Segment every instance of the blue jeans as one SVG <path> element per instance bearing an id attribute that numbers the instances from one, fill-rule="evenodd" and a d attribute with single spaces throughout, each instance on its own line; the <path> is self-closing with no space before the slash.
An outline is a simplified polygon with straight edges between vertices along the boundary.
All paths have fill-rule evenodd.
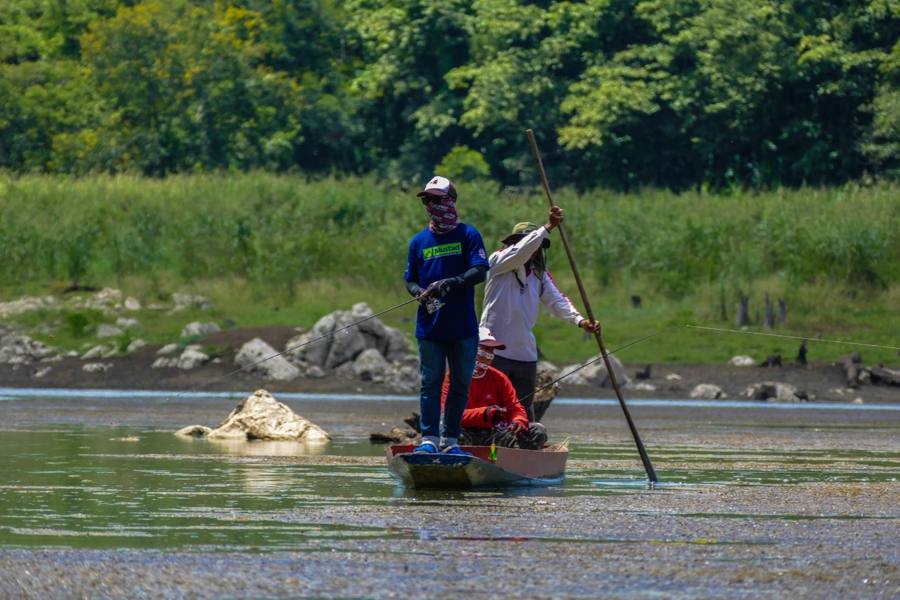
<path id="1" fill-rule="evenodd" d="M 468 400 L 468 393 L 475 362 L 478 340 L 477 335 L 467 339 L 451 341 L 437 341 L 418 338 L 421 380 L 420 395 L 421 431 L 423 438 L 459 438 L 462 416 Z M 443 429 L 441 426 L 441 394 L 446 366 L 449 366 L 450 374 L 449 392 L 444 407 Z"/>

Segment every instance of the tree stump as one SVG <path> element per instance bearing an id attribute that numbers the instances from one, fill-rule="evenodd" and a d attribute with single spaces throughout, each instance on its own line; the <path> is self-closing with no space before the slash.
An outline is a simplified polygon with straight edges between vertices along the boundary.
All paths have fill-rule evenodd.
<path id="1" fill-rule="evenodd" d="M 775 324 L 775 318 L 773 306 L 770 297 L 768 293 L 766 293 L 764 303 L 764 316 L 763 325 L 765 329 L 773 329 Z"/>
<path id="2" fill-rule="evenodd" d="M 749 297 L 741 294 L 739 301 L 739 305 L 736 323 L 738 327 L 743 327 L 749 325 L 750 321 L 749 316 Z"/>
<path id="3" fill-rule="evenodd" d="M 803 366 L 807 365 L 807 340 L 803 340 L 798 350 L 796 361 L 797 364 Z"/>
<path id="4" fill-rule="evenodd" d="M 842 361 L 842 366 L 845 373 L 845 380 L 847 387 L 854 388 L 858 387 L 859 383 L 860 367 L 862 360 L 859 352 L 854 352 L 845 356 Z"/>

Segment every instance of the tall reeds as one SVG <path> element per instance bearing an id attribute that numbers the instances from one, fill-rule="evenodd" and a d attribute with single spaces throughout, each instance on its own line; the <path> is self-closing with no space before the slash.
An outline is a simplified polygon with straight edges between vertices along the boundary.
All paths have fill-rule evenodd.
<path id="1" fill-rule="evenodd" d="M 371 286 L 396 287 L 402 274 L 408 238 L 426 224 L 425 215 L 412 190 L 389 189 L 370 177 L 310 181 L 296 177 L 253 174 L 181 176 L 160 180 L 125 176 L 76 179 L 39 176 L 0 179 L 0 283 L 56 281 L 101 284 L 136 276 L 158 283 L 234 276 L 291 295 L 308 280 L 328 278 L 356 279 Z M 724 196 L 646 191 L 630 195 L 558 190 L 556 199 L 565 209 L 568 228 L 588 280 L 603 286 L 639 275 L 668 296 L 681 296 L 700 284 L 743 289 L 762 279 L 781 276 L 788 284 L 827 283 L 847 289 L 878 289 L 900 280 L 900 188 L 888 185 L 737 193 Z M 545 209 L 539 194 L 500 192 L 493 183 L 459 182 L 461 219 L 478 226 L 490 251 L 518 220 L 544 221 Z"/>

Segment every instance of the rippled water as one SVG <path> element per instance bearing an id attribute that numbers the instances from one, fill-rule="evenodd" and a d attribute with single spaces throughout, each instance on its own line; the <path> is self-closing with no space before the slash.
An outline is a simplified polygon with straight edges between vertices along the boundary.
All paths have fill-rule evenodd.
<path id="1" fill-rule="evenodd" d="M 178 438 L 168 431 L 121 427 L 53 427 L 42 430 L 4 431 L 0 437 L 4 468 L 0 473 L 0 545 L 21 547 L 132 548 L 192 547 L 209 549 L 322 550 L 335 540 L 406 537 L 408 533 L 375 526 L 351 526 L 303 520 L 304 510 L 324 507 L 367 507 L 450 498 L 462 499 L 525 494 L 541 497 L 612 494 L 647 486 L 640 469 L 607 463 L 633 460 L 633 449 L 623 445 L 575 444 L 565 485 L 555 488 L 455 493 L 418 493 L 398 487 L 386 472 L 382 447 L 343 438 L 325 446 L 305 446 L 283 442 L 236 443 Z M 654 447 L 657 464 L 678 463 L 679 469 L 662 473 L 661 490 L 675 493 L 682 487 L 833 482 L 897 481 L 900 476 L 900 453 L 867 451 L 810 451 L 785 453 L 772 450 L 736 451 L 682 447 Z"/>

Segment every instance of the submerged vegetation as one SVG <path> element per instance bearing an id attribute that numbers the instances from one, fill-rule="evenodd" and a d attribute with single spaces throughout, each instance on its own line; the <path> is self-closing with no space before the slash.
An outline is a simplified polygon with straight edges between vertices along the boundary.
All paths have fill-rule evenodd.
<path id="1" fill-rule="evenodd" d="M 187 287 L 212 296 L 220 310 L 239 324 L 309 324 L 324 313 L 364 299 L 378 310 L 405 298 L 401 282 L 408 238 L 425 224 L 425 216 L 411 189 L 404 191 L 369 178 L 306 180 L 302 177 L 259 174 L 174 176 L 163 180 L 126 176 L 83 178 L 32 176 L 0 179 L 0 278 L 6 299 L 17 293 L 42 293 L 72 285 L 114 285 L 153 299 Z M 651 191 L 629 194 L 559 190 L 555 198 L 566 209 L 566 226 L 599 317 L 607 322 L 611 347 L 662 327 L 680 327 L 691 321 L 732 327 L 739 297 L 749 297 L 751 326 L 760 326 L 765 295 L 786 301 L 788 318 L 778 331 L 895 344 L 900 320 L 900 190 L 893 184 L 743 193 L 720 195 Z M 546 200 L 535 191 L 501 191 L 495 183 L 459 183 L 461 218 L 478 226 L 490 251 L 518 220 L 542 221 Z M 740 348 L 759 348 L 760 354 L 775 348 L 771 340 L 702 338 L 688 343 L 683 332 L 671 340 L 632 350 L 632 356 L 648 360 L 708 360 Z M 549 320 L 537 330 L 546 355 L 555 360 L 576 359 L 590 350 L 571 343 L 579 337 Z M 550 266 L 565 291 L 576 292 L 559 242 L 550 251 Z M 69 317 L 65 326 L 75 338 L 84 327 L 83 317 Z M 798 344 L 784 341 L 776 348 L 791 356 Z M 835 357 L 847 349 L 837 348 L 815 356 Z M 632 308 L 631 295 L 642 296 L 641 309 Z"/>

